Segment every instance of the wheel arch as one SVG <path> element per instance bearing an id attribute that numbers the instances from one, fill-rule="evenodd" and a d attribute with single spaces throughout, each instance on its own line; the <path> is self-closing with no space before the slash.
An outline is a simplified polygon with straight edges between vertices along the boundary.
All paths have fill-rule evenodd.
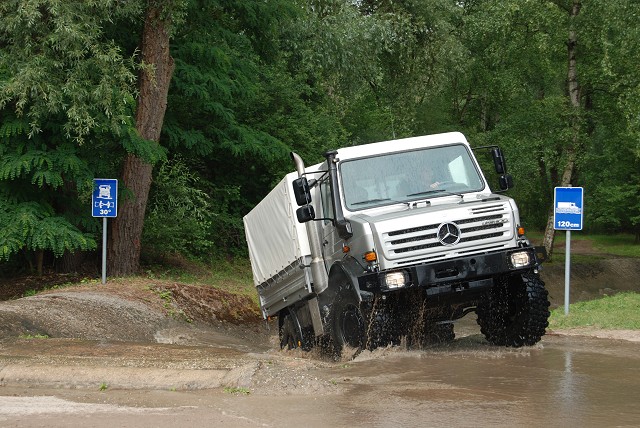
<path id="1" fill-rule="evenodd" d="M 333 300 L 344 284 L 348 284 L 350 289 L 359 302 L 367 299 L 371 293 L 365 292 L 363 293 L 360 289 L 358 279 L 358 274 L 364 272 L 364 270 L 360 264 L 352 257 L 349 257 L 342 260 L 336 261 L 331 267 L 329 272 L 328 287 L 324 294 L 326 294 L 326 299 L 331 301 Z"/>

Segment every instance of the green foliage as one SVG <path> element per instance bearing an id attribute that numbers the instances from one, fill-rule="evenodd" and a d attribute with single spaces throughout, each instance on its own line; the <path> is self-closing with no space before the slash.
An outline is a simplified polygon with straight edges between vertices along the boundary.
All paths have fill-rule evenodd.
<path id="1" fill-rule="evenodd" d="M 5 198 L 0 193 L 0 260 L 8 260 L 12 254 L 25 249 L 32 251 L 45 250 L 51 250 L 56 257 L 60 257 L 65 251 L 88 250 L 97 248 L 93 236 L 81 232 L 63 217 L 55 215 L 52 207 L 32 202 L 15 203 Z"/>
<path id="2" fill-rule="evenodd" d="M 513 190 L 525 226 L 543 227 L 571 145 L 577 136 L 581 148 L 572 185 L 586 187 L 586 229 L 610 232 L 626 231 L 640 237 L 640 89 L 639 10 L 633 0 L 584 2 L 579 16 L 572 21 L 560 2 L 542 0 L 408 1 L 272 0 L 181 0 L 173 2 L 101 0 L 7 0 L 0 3 L 0 247 L 3 261 L 23 251 L 61 251 L 93 248 L 98 225 L 87 210 L 93 177 L 115 177 L 128 153 L 158 166 L 148 208 L 144 247 L 157 252 L 182 252 L 191 257 L 244 253 L 242 218 L 292 166 L 289 151 L 297 151 L 309 165 L 321 161 L 323 151 L 353 144 L 452 130 L 465 131 L 473 145 L 497 144 L 503 147 L 517 187 Z M 138 53 L 144 8 L 157 5 L 171 22 L 171 52 L 176 64 L 160 144 L 142 139 L 134 127 Z M 570 27 L 577 31 L 581 112 L 577 118 L 567 99 L 567 41 Z"/>
<path id="3" fill-rule="evenodd" d="M 97 222 L 90 217 L 89 203 L 93 176 L 111 175 L 122 151 L 115 135 L 126 135 L 132 126 L 135 94 L 135 56 L 123 56 L 121 48 L 104 32 L 105 24 L 126 22 L 140 15 L 142 2 L 120 2 L 112 0 L 78 1 L 43 0 L 29 1 L 10 0 L 0 3 L 0 137 L 0 258 L 6 261 L 23 253 L 28 260 L 30 253 L 42 251 L 61 257 L 65 251 L 91 250 L 96 248 Z"/>
<path id="4" fill-rule="evenodd" d="M 523 99 L 518 107 L 504 115 L 492 130 L 471 135 L 473 144 L 479 146 L 496 144 L 502 147 L 506 155 L 509 172 L 514 176 L 515 188 L 509 195 L 516 199 L 519 205 L 523 222 L 530 227 L 545 228 L 550 203 L 553 199 L 553 188 L 557 183 L 557 172 L 561 167 L 563 160 L 563 145 L 566 140 L 564 133 L 567 128 L 565 119 L 566 104 L 563 98 L 558 96 L 549 96 L 541 99 Z M 484 172 L 491 176 L 492 168 L 487 167 Z"/>
<path id="5" fill-rule="evenodd" d="M 213 214 L 209 196 L 203 191 L 197 188 L 199 180 L 181 159 L 175 159 L 161 164 L 156 174 L 148 205 L 147 213 L 143 235 L 143 242 L 150 252 L 160 254 L 179 253 L 197 257 L 207 254 L 213 244 L 209 236 L 209 232 L 213 219 Z"/>
<path id="6" fill-rule="evenodd" d="M 511 1 L 495 2 L 463 2 L 464 13 L 457 34 L 468 51 L 451 76 L 450 87 L 455 115 L 473 141 L 479 145 L 490 143 L 502 146 L 506 151 L 510 172 L 514 175 L 516 186 L 512 194 L 518 201 L 524 223 L 536 227 L 544 227 L 553 201 L 553 187 L 559 185 L 568 154 L 567 148 L 578 142 L 579 151 L 572 185 L 585 187 L 586 203 L 586 227 L 593 230 L 626 231 L 638 234 L 637 219 L 640 213 L 637 196 L 639 192 L 637 147 L 640 136 L 637 132 L 637 103 L 629 104 L 628 94 L 638 87 L 639 80 L 632 65 L 638 58 L 637 49 L 630 48 L 640 34 L 631 21 L 637 17 L 637 8 L 627 1 L 613 2 L 598 1 L 585 3 L 577 19 L 570 23 L 568 10 L 551 1 Z M 566 93 L 567 65 L 566 56 L 570 25 L 578 36 L 578 81 L 581 93 L 581 106 L 577 123 Z"/>
<path id="7" fill-rule="evenodd" d="M 223 389 L 225 393 L 237 395 L 249 395 L 251 391 L 247 388 L 243 387 L 232 387 L 228 386 Z"/>
<path id="8" fill-rule="evenodd" d="M 445 84 L 446 66 L 459 53 L 460 47 L 452 36 L 452 23 L 460 10 L 448 1 L 420 2 L 414 1 L 400 2 L 372 1 L 360 4 L 340 2 L 315 2 L 308 9 L 290 43 L 304 56 L 301 63 L 305 70 L 314 71 L 341 121 L 348 131 L 353 144 L 382 140 L 434 131 L 417 129 L 420 118 L 418 114 L 440 94 Z"/>
<path id="9" fill-rule="evenodd" d="M 124 149 L 127 153 L 135 156 L 151 164 L 155 164 L 160 161 L 166 159 L 167 149 L 153 141 L 142 138 L 134 127 L 128 127 L 121 137 L 120 141 Z"/>
<path id="10" fill-rule="evenodd" d="M 11 114 L 6 114 L 0 128 L 0 211 L 0 259 L 5 260 L 24 250 L 29 252 L 47 250 L 53 252 L 56 257 L 60 257 L 66 251 L 87 250 L 96 248 L 95 237 L 80 230 L 91 231 L 96 229 L 92 221 L 85 221 L 76 215 L 79 202 L 76 196 L 75 191 L 89 192 L 91 173 L 86 162 L 82 160 L 79 153 L 80 149 L 51 132 L 47 132 L 47 138 L 40 134 L 28 139 L 26 122 Z M 64 207 L 57 210 L 53 207 Z"/>
<path id="11" fill-rule="evenodd" d="M 123 123 L 131 123 L 131 113 L 133 105 L 135 76 L 133 72 L 133 58 L 123 58 L 120 48 L 103 34 L 103 22 L 134 17 L 140 12 L 139 2 L 120 2 L 115 0 L 77 1 L 44 0 L 32 1 L 9 0 L 0 3 L 0 45 L 4 51 L 0 58 L 0 68 L 3 82 L 0 86 L 0 109 L 9 108 L 19 117 L 27 118 L 30 138 L 43 131 L 52 116 L 58 116 L 56 123 L 63 129 L 64 135 L 78 143 L 83 143 L 91 131 L 98 129 L 118 133 Z"/>
<path id="12" fill-rule="evenodd" d="M 20 338 L 25 339 L 48 339 L 49 337 L 48 335 L 44 334 L 24 334 L 20 336 Z"/>
<path id="13" fill-rule="evenodd" d="M 640 307 L 640 294 L 632 292 L 625 292 L 590 301 L 578 302 L 570 305 L 568 316 L 564 316 L 564 308 L 558 308 L 551 311 L 551 315 L 549 320 L 550 328 L 555 329 L 578 327 L 588 327 L 610 329 L 640 329 L 640 313 L 637 308 Z"/>
<path id="14" fill-rule="evenodd" d="M 13 180 L 23 178 L 29 179 L 30 183 L 40 188 L 46 185 L 54 190 L 64 185 L 64 177 L 82 177 L 90 175 L 86 164 L 78 157 L 75 147 L 69 143 L 63 143 L 51 150 L 45 145 L 38 145 L 33 138 L 17 144 L 12 152 L 7 151 L 0 161 L 0 180 Z"/>
<path id="15" fill-rule="evenodd" d="M 227 14 L 224 4 L 213 1 L 204 3 L 192 2 L 189 11 L 191 17 L 180 35 L 176 37 L 173 51 L 176 67 L 172 82 L 165 122 L 163 142 L 173 149 L 185 148 L 194 156 L 210 155 L 217 150 L 221 150 L 234 157 L 272 158 L 286 153 L 286 147 L 269 134 L 247 124 L 239 115 L 240 106 L 246 99 L 251 100 L 256 90 L 259 72 L 256 56 L 252 53 L 249 39 L 241 33 L 234 31 L 237 24 Z M 219 26 L 211 26 L 211 16 L 218 16 Z"/>
<path id="16" fill-rule="evenodd" d="M 585 188 L 585 222 L 591 230 L 614 232 L 625 231 L 634 233 L 640 242 L 640 128 L 638 124 L 639 107 L 634 96 L 640 93 L 640 77 L 635 70 L 635 65 L 640 59 L 637 44 L 640 39 L 640 32 L 634 22 L 640 12 L 636 4 L 629 1 L 588 3 L 582 12 L 581 32 L 586 44 L 587 52 L 585 72 L 588 83 L 586 90 L 589 112 L 587 119 L 591 130 L 588 141 L 588 146 L 582 159 L 581 169 L 581 181 Z"/>

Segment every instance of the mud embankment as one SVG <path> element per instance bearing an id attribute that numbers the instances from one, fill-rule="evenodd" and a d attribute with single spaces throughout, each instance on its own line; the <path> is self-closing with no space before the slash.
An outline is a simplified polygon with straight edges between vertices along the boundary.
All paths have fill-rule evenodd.
<path id="1" fill-rule="evenodd" d="M 593 256 L 587 261 L 571 261 L 570 266 L 570 303 L 581 301 L 590 300 L 624 291 L 631 291 L 640 292 L 640 258 L 604 257 Z M 564 305 L 565 281 L 565 267 L 564 262 L 544 263 L 540 274 L 548 290 L 552 308 Z"/>

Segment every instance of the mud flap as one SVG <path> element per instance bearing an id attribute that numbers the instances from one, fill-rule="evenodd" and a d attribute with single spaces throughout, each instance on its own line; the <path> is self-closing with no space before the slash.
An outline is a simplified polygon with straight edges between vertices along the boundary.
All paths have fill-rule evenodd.
<path id="1" fill-rule="evenodd" d="M 311 317 L 314 333 L 316 337 L 320 336 L 324 334 L 324 330 L 320 313 L 318 299 L 315 297 L 309 300 L 308 300 L 307 304 Z"/>

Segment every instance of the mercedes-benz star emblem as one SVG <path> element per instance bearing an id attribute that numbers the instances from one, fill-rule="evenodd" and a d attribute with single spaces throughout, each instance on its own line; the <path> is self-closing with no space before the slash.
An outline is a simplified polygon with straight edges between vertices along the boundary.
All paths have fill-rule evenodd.
<path id="1" fill-rule="evenodd" d="M 438 235 L 439 242 L 443 245 L 448 246 L 454 245 L 459 242 L 460 238 L 460 230 L 456 224 L 452 223 L 444 223 L 439 226 L 437 235 Z"/>

